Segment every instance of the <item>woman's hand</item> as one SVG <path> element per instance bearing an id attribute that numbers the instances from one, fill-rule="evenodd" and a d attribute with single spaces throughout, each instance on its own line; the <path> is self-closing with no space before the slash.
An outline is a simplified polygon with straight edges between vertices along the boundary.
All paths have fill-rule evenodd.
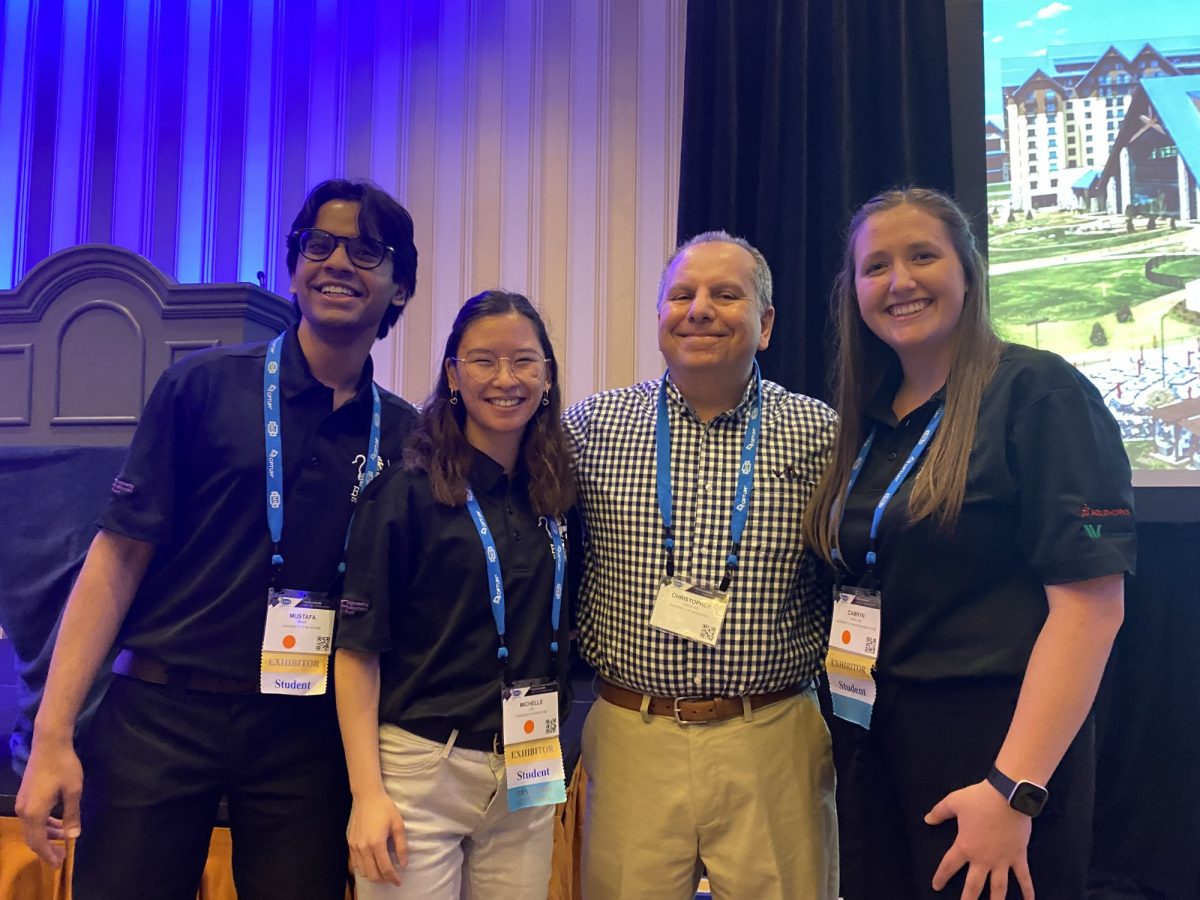
<path id="1" fill-rule="evenodd" d="M 407 849 L 403 819 L 392 800 L 383 792 L 377 792 L 364 799 L 354 798 L 347 834 L 352 866 L 356 874 L 376 883 L 386 882 L 397 886 L 401 884 L 400 874 L 392 860 L 392 850 L 400 867 L 407 866 Z"/>
<path id="2" fill-rule="evenodd" d="M 932 879 L 933 888 L 940 891 L 964 864 L 969 866 L 961 900 L 977 900 L 988 886 L 990 900 L 1002 900 L 1006 896 L 1010 868 L 1015 875 L 1025 900 L 1034 900 L 1034 890 L 1026 854 L 1032 826 L 1031 818 L 1010 808 L 1001 795 L 988 783 L 980 782 L 950 793 L 938 802 L 925 817 L 926 824 L 936 825 L 953 818 L 957 819 L 958 833 L 954 843 L 943 857 Z"/>

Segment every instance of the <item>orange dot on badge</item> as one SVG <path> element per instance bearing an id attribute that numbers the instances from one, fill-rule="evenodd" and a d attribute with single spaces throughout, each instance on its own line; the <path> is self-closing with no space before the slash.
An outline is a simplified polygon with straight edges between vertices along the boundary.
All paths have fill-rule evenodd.
<path id="1" fill-rule="evenodd" d="M 850 630 L 844 630 L 841 635 L 841 640 L 843 644 L 850 644 L 852 637 Z"/>
<path id="2" fill-rule="evenodd" d="M 534 722 L 531 720 L 526 720 L 523 726 L 523 729 L 526 734 L 532 734 L 534 730 Z"/>
<path id="3" fill-rule="evenodd" d="M 289 649 L 293 648 L 296 644 L 296 638 L 292 635 L 285 635 L 282 640 L 282 643 L 285 649 Z"/>

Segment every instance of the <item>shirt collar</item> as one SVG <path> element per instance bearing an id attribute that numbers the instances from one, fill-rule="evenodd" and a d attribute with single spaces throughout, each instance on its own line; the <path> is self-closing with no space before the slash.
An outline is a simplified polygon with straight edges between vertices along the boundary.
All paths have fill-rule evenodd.
<path id="1" fill-rule="evenodd" d="M 470 484 L 482 494 L 491 495 L 496 491 L 498 485 L 506 481 L 507 477 L 501 465 L 485 453 L 472 447 L 473 454 L 468 479 Z"/>
<path id="2" fill-rule="evenodd" d="M 292 399 L 312 390 L 318 390 L 332 393 L 332 389 L 319 382 L 312 373 L 299 342 L 297 326 L 293 326 L 286 331 L 281 351 L 281 388 L 285 398 Z M 370 401 L 370 388 L 373 378 L 373 361 L 368 353 L 356 389 L 356 393 L 351 405 Z"/>
<path id="3" fill-rule="evenodd" d="M 899 423 L 892 409 L 894 399 L 902 379 L 902 371 L 898 367 L 893 371 L 888 373 L 873 397 L 866 405 L 865 412 L 868 419 L 892 427 Z M 918 410 L 929 408 L 946 400 L 947 391 L 945 384 L 925 402 Z"/>
<path id="4" fill-rule="evenodd" d="M 744 420 L 749 414 L 753 404 L 757 397 L 756 380 L 752 373 L 743 392 L 741 399 L 736 406 L 714 417 L 713 422 L 728 418 L 737 421 Z M 680 406 L 692 416 L 698 419 L 688 402 L 671 378 L 668 370 L 663 377 L 666 383 L 668 400 Z"/>

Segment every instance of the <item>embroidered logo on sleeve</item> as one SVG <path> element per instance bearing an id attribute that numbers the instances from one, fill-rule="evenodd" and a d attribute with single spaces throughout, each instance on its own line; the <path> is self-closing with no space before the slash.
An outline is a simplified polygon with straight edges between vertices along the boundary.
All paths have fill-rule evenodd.
<path id="1" fill-rule="evenodd" d="M 1114 517 L 1121 518 L 1131 517 L 1132 513 L 1130 509 L 1122 507 L 1105 509 L 1101 508 L 1091 508 L 1085 503 L 1080 511 L 1080 518 L 1085 519 L 1098 519 Z M 1102 523 L 1095 521 L 1086 521 L 1082 523 L 1084 531 L 1089 538 L 1096 540 L 1102 538 Z"/>
<path id="2" fill-rule="evenodd" d="M 340 601 L 340 611 L 342 615 L 352 617 L 365 613 L 369 610 L 370 605 L 367 601 L 349 597 L 343 597 Z"/>
<path id="3" fill-rule="evenodd" d="M 111 493 L 115 496 L 120 496 L 132 494 L 136 487 L 130 482 L 124 480 L 118 477 L 112 482 Z"/>

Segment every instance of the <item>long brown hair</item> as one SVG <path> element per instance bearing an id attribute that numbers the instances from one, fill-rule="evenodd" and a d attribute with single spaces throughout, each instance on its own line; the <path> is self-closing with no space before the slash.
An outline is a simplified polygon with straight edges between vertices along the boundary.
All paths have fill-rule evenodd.
<path id="1" fill-rule="evenodd" d="M 443 504 L 457 507 L 465 504 L 473 450 L 465 435 L 465 404 L 452 404 L 445 361 L 457 357 L 459 345 L 467 328 L 479 319 L 516 312 L 528 319 L 534 327 L 549 368 L 550 384 L 547 406 L 539 404 L 531 420 L 526 425 L 518 456 L 518 464 L 528 475 L 531 507 L 538 516 L 563 515 L 575 500 L 575 486 L 567 446 L 560 419 L 562 402 L 557 361 L 543 320 L 526 296 L 492 289 L 471 297 L 460 309 L 446 342 L 436 385 L 424 403 L 418 422 L 404 449 L 404 464 L 407 471 L 427 471 L 434 497 Z"/>
<path id="2" fill-rule="evenodd" d="M 874 215 L 908 204 L 942 221 L 965 273 L 966 291 L 961 316 L 955 330 L 955 349 L 947 384 L 944 419 L 928 449 L 920 474 L 912 489 L 909 507 L 910 522 L 934 516 L 942 528 L 952 530 L 962 509 L 970 451 L 974 440 L 980 399 L 995 370 L 1003 345 L 992 328 L 989 311 L 986 263 L 976 246 L 967 217 L 951 198 L 935 190 L 913 187 L 880 193 L 860 207 L 851 219 L 842 263 L 831 294 L 834 341 L 834 394 L 840 421 L 831 461 L 802 517 L 805 542 L 830 563 L 838 543 L 839 511 L 857 453 L 866 437 L 866 407 L 887 380 L 898 377 L 901 365 L 896 354 L 868 328 L 860 315 L 855 287 L 855 242 L 864 223 Z"/>

